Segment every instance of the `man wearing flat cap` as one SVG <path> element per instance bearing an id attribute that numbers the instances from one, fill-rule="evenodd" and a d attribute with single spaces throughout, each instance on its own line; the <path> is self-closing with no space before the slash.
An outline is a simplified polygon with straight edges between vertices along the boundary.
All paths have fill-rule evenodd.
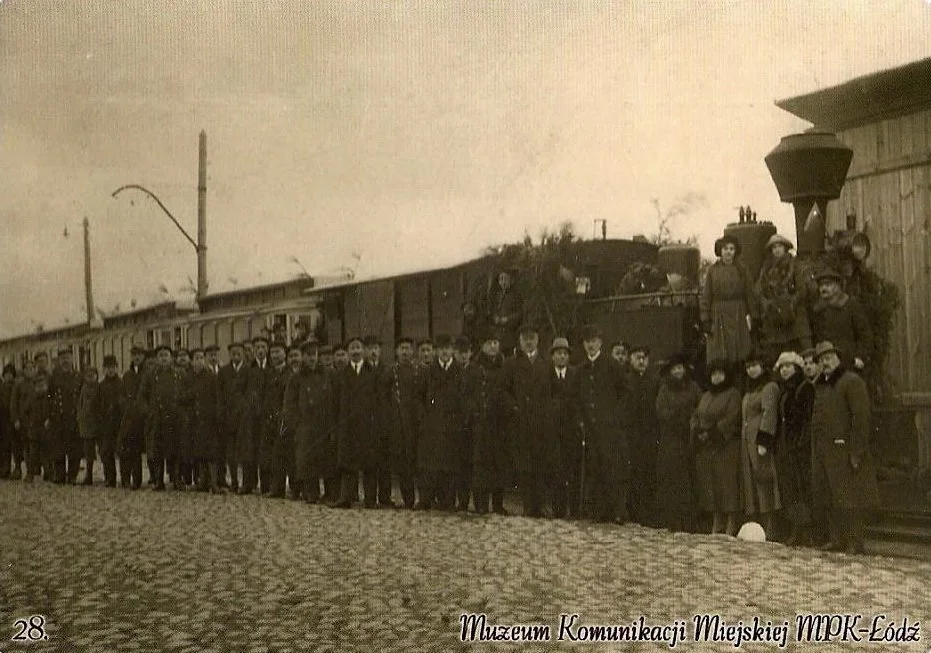
<path id="1" fill-rule="evenodd" d="M 583 342 L 585 357 L 578 369 L 578 402 L 585 443 L 586 493 L 591 496 L 593 516 L 597 521 L 624 523 L 628 517 L 626 508 L 630 469 L 629 439 L 633 423 L 632 395 L 626 376 L 618 363 L 602 351 L 602 333 L 598 327 L 590 325 L 583 329 Z"/>
<path id="2" fill-rule="evenodd" d="M 860 302 L 842 290 L 843 277 L 834 270 L 825 270 L 816 276 L 820 298 L 813 308 L 814 337 L 818 341 L 831 341 L 841 352 L 844 363 L 853 369 L 861 372 L 868 365 L 873 354 L 874 345 L 872 329 L 865 311 Z"/>
<path id="3" fill-rule="evenodd" d="M 863 527 L 864 513 L 879 506 L 879 497 L 873 461 L 870 452 L 870 403 L 865 382 L 855 373 L 846 368 L 842 360 L 843 352 L 830 342 L 822 341 L 815 348 L 824 373 L 816 383 L 811 422 L 813 449 L 812 472 L 812 497 L 817 513 L 827 514 L 829 519 L 830 540 L 824 548 L 830 550 L 845 550 L 849 553 L 863 553 Z"/>
<path id="4" fill-rule="evenodd" d="M 83 455 L 83 446 L 78 429 L 77 411 L 82 380 L 81 375 L 73 368 L 73 356 L 70 348 L 64 348 L 59 351 L 56 369 L 52 374 L 49 384 L 49 394 L 52 399 L 53 419 L 51 456 L 54 461 L 54 481 L 59 484 L 64 483 L 74 484 L 77 478 L 81 459 Z"/>
<path id="5" fill-rule="evenodd" d="M 145 421 L 144 412 L 139 400 L 139 391 L 144 373 L 145 351 L 142 347 L 135 346 L 131 348 L 131 363 L 122 378 L 122 416 L 117 447 L 118 451 L 120 484 L 124 488 L 138 489 L 142 483 L 142 453 L 144 446 L 144 433 Z"/>
<path id="6" fill-rule="evenodd" d="M 507 412 L 506 426 L 512 447 L 512 453 L 525 516 L 543 517 L 547 495 L 552 500 L 558 477 L 558 445 L 555 432 L 546 425 L 546 410 L 550 400 L 549 393 L 550 387 L 549 380 L 550 366 L 539 350 L 539 334 L 534 326 L 525 323 L 519 330 L 519 351 L 513 358 L 506 360 L 503 367 L 501 388 Z"/>

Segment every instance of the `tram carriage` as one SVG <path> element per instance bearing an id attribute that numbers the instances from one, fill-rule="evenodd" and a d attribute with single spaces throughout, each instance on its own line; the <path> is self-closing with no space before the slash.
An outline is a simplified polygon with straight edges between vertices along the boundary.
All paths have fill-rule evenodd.
<path id="1" fill-rule="evenodd" d="M 394 340 L 402 335 L 420 339 L 442 333 L 458 334 L 463 326 L 463 304 L 485 293 L 497 272 L 498 258 L 488 255 L 451 267 L 364 281 L 348 281 L 319 286 L 306 277 L 268 285 L 207 295 L 197 305 L 171 301 L 104 318 L 102 325 L 78 325 L 21 336 L 0 342 L 0 360 L 21 366 L 24 358 L 45 350 L 52 362 L 61 347 L 72 347 L 78 367 L 101 366 L 104 355 L 115 354 L 121 369 L 128 367 L 132 345 L 150 349 L 163 344 L 179 349 L 217 345 L 224 361 L 228 344 L 262 335 L 290 342 L 310 337 L 324 343 L 340 342 L 352 334 L 374 334 L 387 344 L 383 354 L 391 360 Z M 600 323 L 609 339 L 623 339 L 650 344 L 660 357 L 678 350 L 693 340 L 695 292 L 617 298 L 614 292 L 630 265 L 636 262 L 656 263 L 658 247 L 646 242 L 625 240 L 583 241 L 580 258 L 573 262 L 575 275 L 585 280 L 584 320 Z"/>

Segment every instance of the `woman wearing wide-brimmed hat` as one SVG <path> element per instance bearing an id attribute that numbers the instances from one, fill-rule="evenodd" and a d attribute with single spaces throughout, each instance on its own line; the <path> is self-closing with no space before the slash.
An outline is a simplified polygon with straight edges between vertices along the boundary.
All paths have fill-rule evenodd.
<path id="1" fill-rule="evenodd" d="M 691 376 L 687 358 L 681 354 L 675 354 L 668 359 L 660 371 L 662 379 L 655 404 L 656 416 L 659 422 L 659 442 L 657 451 L 653 516 L 657 524 L 672 531 L 692 531 L 695 506 L 690 439 L 690 419 L 700 399 L 701 390 Z"/>
<path id="2" fill-rule="evenodd" d="M 802 356 L 794 352 L 789 351 L 780 353 L 773 370 L 779 375 L 779 426 L 776 439 L 775 454 L 776 467 L 783 507 L 783 515 L 791 527 L 791 531 L 784 543 L 790 545 L 810 541 L 810 526 L 812 521 L 811 502 L 811 445 L 809 424 L 814 398 L 814 385 L 807 381 L 803 371 L 804 361 Z"/>
<path id="3" fill-rule="evenodd" d="M 709 375 L 709 388 L 702 396 L 690 420 L 690 431 L 695 453 L 695 485 L 698 509 L 714 514 L 712 533 L 716 534 L 724 531 L 733 536 L 737 531 L 737 517 L 742 507 L 742 497 L 740 489 L 740 460 L 741 396 L 729 376 L 732 365 L 722 361 L 712 361 L 707 367 Z"/>
<path id="4" fill-rule="evenodd" d="M 744 266 L 739 261 L 741 245 L 733 236 L 726 235 L 715 242 L 714 252 L 718 259 L 707 271 L 699 301 L 701 325 L 706 337 L 706 360 L 721 360 L 732 365 L 743 361 L 751 348 L 750 325 L 750 315 L 752 307 L 753 285 Z"/>
<path id="5" fill-rule="evenodd" d="M 783 236 L 775 233 L 766 244 L 767 254 L 756 282 L 755 293 L 758 302 L 759 330 L 759 343 L 767 364 L 772 363 L 782 351 L 799 351 L 811 347 L 811 332 L 807 310 L 808 289 L 804 271 L 792 254 L 793 243 Z"/>

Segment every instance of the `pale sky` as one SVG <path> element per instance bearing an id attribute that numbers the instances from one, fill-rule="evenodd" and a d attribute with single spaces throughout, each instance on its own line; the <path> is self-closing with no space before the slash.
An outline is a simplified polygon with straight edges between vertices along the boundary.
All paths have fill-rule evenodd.
<path id="1" fill-rule="evenodd" d="M 931 4 L 925 0 L 640 1 L 298 2 L 99 0 L 0 0 L 0 218 L 8 240 L 0 265 L 0 337 L 85 320 L 81 220 L 91 220 L 95 301 L 105 311 L 156 302 L 163 283 L 176 298 L 196 275 L 194 250 L 155 205 L 140 194 L 109 195 L 121 184 L 141 184 L 156 192 L 192 235 L 196 234 L 197 135 L 208 132 L 208 263 L 211 292 L 287 279 L 300 272 L 293 255 L 313 274 L 334 274 L 340 266 L 357 267 L 357 279 L 465 262 L 489 245 L 515 241 L 570 219 L 579 234 L 590 239 L 594 219 L 607 219 L 609 238 L 656 232 L 654 197 L 666 208 L 687 194 L 701 194 L 708 202 L 672 226 L 677 236 L 699 235 L 704 253 L 743 203 L 793 238 L 792 206 L 781 204 L 762 159 L 783 136 L 809 126 L 774 106 L 775 101 L 931 55 Z"/>

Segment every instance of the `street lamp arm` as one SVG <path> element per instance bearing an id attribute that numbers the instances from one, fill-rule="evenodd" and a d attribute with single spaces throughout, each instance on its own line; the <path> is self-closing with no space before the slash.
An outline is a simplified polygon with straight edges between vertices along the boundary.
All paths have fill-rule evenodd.
<path id="1" fill-rule="evenodd" d="M 200 252 L 196 242 L 187 232 L 156 195 L 147 189 L 139 185 L 133 184 L 129 185 L 125 185 L 119 188 L 112 193 L 112 197 L 116 198 L 118 194 L 125 190 L 134 189 L 141 191 L 155 201 L 162 210 L 172 221 L 194 248 L 196 252 Z"/>

